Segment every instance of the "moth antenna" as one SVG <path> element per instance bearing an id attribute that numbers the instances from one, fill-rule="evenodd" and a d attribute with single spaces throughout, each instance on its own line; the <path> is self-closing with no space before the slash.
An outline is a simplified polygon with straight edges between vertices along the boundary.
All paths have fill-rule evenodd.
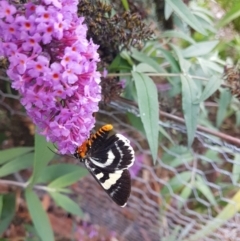
<path id="1" fill-rule="evenodd" d="M 48 148 L 49 150 L 57 155 L 62 156 L 64 156 L 61 154 L 60 154 L 54 151 L 49 147 Z M 73 158 L 74 157 L 66 154 L 63 154 L 66 156 Z M 57 149 L 55 145 L 53 144 L 56 149 Z"/>
<path id="2" fill-rule="evenodd" d="M 54 151 L 49 147 L 48 148 L 49 150 L 57 155 L 61 155 L 60 156 L 62 155 Z"/>

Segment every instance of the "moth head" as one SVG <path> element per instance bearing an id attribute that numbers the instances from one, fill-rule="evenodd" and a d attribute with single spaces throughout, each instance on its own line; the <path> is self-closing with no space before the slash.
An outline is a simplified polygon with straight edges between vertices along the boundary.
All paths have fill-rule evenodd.
<path id="1" fill-rule="evenodd" d="M 78 146 L 76 149 L 74 153 L 74 157 L 78 159 L 84 159 L 86 156 L 90 146 L 89 140 L 87 140 L 83 142 L 82 145 Z"/>

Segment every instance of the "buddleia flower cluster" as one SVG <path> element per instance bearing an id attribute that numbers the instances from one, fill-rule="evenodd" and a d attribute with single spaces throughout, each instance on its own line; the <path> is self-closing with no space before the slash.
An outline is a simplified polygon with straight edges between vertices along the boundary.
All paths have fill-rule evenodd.
<path id="1" fill-rule="evenodd" d="M 9 65 L 7 73 L 12 82 L 12 87 L 20 92 L 22 97 L 21 102 L 25 107 L 28 114 L 37 126 L 41 134 L 46 136 L 47 140 L 57 144 L 60 153 L 73 153 L 76 146 L 81 144 L 89 135 L 90 130 L 94 127 L 95 120 L 92 114 L 98 110 L 98 103 L 101 98 L 100 74 L 97 70 L 97 63 L 99 60 L 99 56 L 97 52 L 98 46 L 86 38 L 87 28 L 84 23 L 84 17 L 77 17 L 77 7 L 78 1 L 74 0 L 35 0 L 22 4 L 11 1 L 0 0 L 0 56 L 7 58 Z"/>

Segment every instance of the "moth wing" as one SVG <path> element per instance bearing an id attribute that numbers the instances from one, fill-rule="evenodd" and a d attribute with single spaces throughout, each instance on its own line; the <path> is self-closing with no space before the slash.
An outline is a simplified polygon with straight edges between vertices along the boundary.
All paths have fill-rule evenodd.
<path id="1" fill-rule="evenodd" d="M 133 165 L 135 159 L 134 155 L 134 151 L 131 145 L 130 146 L 130 142 L 127 138 L 120 134 L 117 134 L 113 135 L 104 142 L 101 149 L 102 150 L 94 151 L 90 154 L 91 158 L 91 161 L 93 164 L 101 169 L 108 170 L 108 172 L 113 172 L 117 170 L 121 170 L 126 169 Z"/>
<path id="2" fill-rule="evenodd" d="M 114 202 L 120 206 L 124 207 L 127 203 L 127 201 L 130 195 L 131 189 L 131 179 L 129 171 L 127 169 L 117 170 L 111 172 L 107 169 L 102 169 L 97 166 L 92 162 L 92 158 L 87 158 L 85 162 L 86 167 L 95 179 L 110 197 Z"/>

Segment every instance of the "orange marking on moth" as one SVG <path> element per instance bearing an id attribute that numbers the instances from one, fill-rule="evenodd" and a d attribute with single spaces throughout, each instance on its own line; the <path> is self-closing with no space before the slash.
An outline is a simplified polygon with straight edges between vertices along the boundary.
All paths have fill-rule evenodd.
<path id="1" fill-rule="evenodd" d="M 87 146 L 88 142 L 88 140 L 87 140 L 83 142 L 82 145 L 77 148 L 77 152 L 81 158 L 84 158 L 86 155 L 87 150 L 88 150 Z"/>
<path id="2" fill-rule="evenodd" d="M 101 135 L 102 132 L 107 132 L 112 130 L 113 128 L 114 127 L 110 124 L 106 124 L 108 125 L 105 125 L 98 130 L 95 134 L 91 135 L 89 139 L 85 140 L 77 149 L 77 151 L 78 155 L 82 158 L 85 158 L 86 156 L 87 150 L 88 152 L 89 147 L 91 147 L 93 140 L 97 138 L 97 134 L 98 135 L 102 136 Z"/>
<path id="3" fill-rule="evenodd" d="M 102 126 L 100 130 L 107 131 L 111 131 L 113 128 L 114 127 L 110 124 L 106 124 L 108 125 L 104 125 L 103 128 Z"/>

